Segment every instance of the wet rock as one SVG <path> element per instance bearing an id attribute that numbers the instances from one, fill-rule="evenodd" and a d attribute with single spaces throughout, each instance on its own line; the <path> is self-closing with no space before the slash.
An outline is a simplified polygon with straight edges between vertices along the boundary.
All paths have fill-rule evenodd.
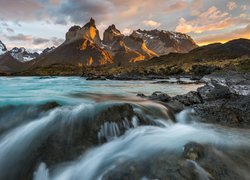
<path id="1" fill-rule="evenodd" d="M 175 113 L 178 113 L 185 109 L 185 105 L 180 102 L 176 100 L 172 100 L 164 104 L 165 106 Z"/>
<path id="2" fill-rule="evenodd" d="M 89 76 L 89 78 L 88 76 L 86 80 L 106 80 L 106 77 L 104 76 Z"/>
<path id="3" fill-rule="evenodd" d="M 63 123 L 59 126 L 52 132 L 48 131 L 46 136 L 48 136 L 42 144 L 35 152 L 30 155 L 30 160 L 34 163 L 38 162 L 37 159 L 38 159 L 44 162 L 50 167 L 56 164 L 63 162 L 72 160 L 76 158 L 85 151 L 90 148 L 101 143 L 107 142 L 124 134 L 127 129 L 132 128 L 136 125 L 147 125 L 151 124 L 151 123 L 135 112 L 132 105 L 126 103 L 122 104 L 113 104 L 100 106 L 95 108 L 96 112 L 95 113 L 87 111 L 78 117 L 72 117 L 71 121 L 67 123 Z M 27 158 L 27 162 L 29 161 Z"/>
<path id="4" fill-rule="evenodd" d="M 38 79 L 52 79 L 57 77 L 51 76 L 43 76 Z"/>
<path id="5" fill-rule="evenodd" d="M 203 87 L 198 88 L 197 92 L 198 90 L 199 95 L 204 101 L 213 100 L 224 98 L 229 98 L 231 93 L 228 87 L 226 86 L 221 85 L 216 83 L 217 82 L 212 81 L 211 84 L 209 84 Z"/>
<path id="6" fill-rule="evenodd" d="M 204 76 L 202 79 L 202 81 L 209 85 L 209 84 L 211 85 L 216 84 L 227 87 L 229 89 L 230 93 L 238 95 L 250 95 L 250 73 L 242 73 L 231 71 L 227 71 L 229 72 L 219 73 L 214 73 L 210 75 Z"/>
<path id="7" fill-rule="evenodd" d="M 189 79 L 192 81 L 187 81 L 181 80 L 178 78 L 175 79 L 177 80 L 162 80 L 154 82 L 152 83 L 155 84 L 181 84 L 185 85 L 186 83 L 186 85 L 191 84 L 198 84 L 201 82 L 197 80 L 193 80 Z"/>
<path id="8" fill-rule="evenodd" d="M 200 81 L 202 78 L 202 76 L 193 76 L 189 79 L 195 81 Z"/>
<path id="9" fill-rule="evenodd" d="M 47 102 L 47 103 L 40 105 L 39 108 L 44 111 L 47 111 L 55 108 L 60 106 L 61 105 L 56 102 Z"/>
<path id="10" fill-rule="evenodd" d="M 194 104 L 198 104 L 202 103 L 202 100 L 197 92 L 193 91 L 190 92 L 184 95 L 178 95 L 172 98 L 172 100 L 174 100 L 178 101 L 186 106 L 189 106 Z"/>
<path id="11" fill-rule="evenodd" d="M 198 116 L 201 121 L 208 123 L 214 123 L 232 127 L 243 127 L 245 128 L 250 127 L 250 96 L 238 96 L 236 95 L 232 96 L 229 98 L 213 100 L 214 101 L 208 101 L 203 104 L 199 104 L 191 106 L 194 108 L 196 116 Z"/>
<path id="12" fill-rule="evenodd" d="M 175 83 L 180 84 L 199 84 L 201 82 L 197 81 L 185 81 L 179 80 Z"/>
<path id="13" fill-rule="evenodd" d="M 49 113 L 46 111 L 48 111 L 60 106 L 57 102 L 47 102 L 47 103 L 39 105 L 12 105 L 1 107 L 0 108 L 0 115 L 1 113 L 0 122 L 0 135 L 5 132 L 14 127 L 16 127 L 23 123 L 27 123 L 34 119 L 39 118 L 42 114 Z"/>
<path id="14" fill-rule="evenodd" d="M 168 94 L 160 92 L 161 91 L 157 91 L 155 92 L 150 96 L 149 97 L 150 100 L 155 100 L 163 102 L 167 102 L 171 100 L 171 98 Z"/>
<path id="15" fill-rule="evenodd" d="M 241 173 L 237 173 L 243 163 L 241 158 L 244 157 L 249 160 L 250 156 L 249 151 L 246 155 L 243 150 L 237 150 L 237 154 L 236 152 L 230 153 L 230 150 L 226 148 L 220 151 L 220 150 L 212 148 L 210 145 L 203 145 L 193 142 L 191 142 L 185 145 L 185 150 L 181 156 L 177 151 L 164 152 L 160 152 L 155 155 L 149 157 L 145 159 L 129 160 L 120 163 L 116 165 L 113 169 L 109 171 L 103 176 L 103 180 L 107 180 L 112 179 L 112 180 L 119 179 L 123 180 L 132 179 L 142 179 L 143 177 L 150 180 L 161 179 L 196 180 L 220 179 L 223 180 L 246 179 L 247 174 Z M 239 167 L 235 167 L 234 161 L 235 162 L 239 163 Z M 245 167 L 248 167 L 245 163 Z M 247 160 L 244 162 L 248 162 Z"/>
<path id="16" fill-rule="evenodd" d="M 137 94 L 136 96 L 144 98 L 147 97 L 145 94 L 141 93 Z"/>
<path id="17" fill-rule="evenodd" d="M 183 156 L 184 158 L 196 161 L 197 160 L 204 157 L 204 147 L 200 144 L 195 142 L 191 142 L 187 144 L 184 147 Z"/>
<path id="18" fill-rule="evenodd" d="M 198 88 L 198 94 L 201 98 L 203 103 L 195 104 L 191 105 L 192 108 L 194 108 L 196 116 L 198 116 L 201 121 L 208 123 L 213 123 L 220 124 L 224 126 L 248 128 L 250 124 L 250 93 L 250 76 L 249 74 L 230 72 L 226 73 L 218 73 L 209 75 L 204 77 L 203 81 L 207 83 L 204 87 Z"/>

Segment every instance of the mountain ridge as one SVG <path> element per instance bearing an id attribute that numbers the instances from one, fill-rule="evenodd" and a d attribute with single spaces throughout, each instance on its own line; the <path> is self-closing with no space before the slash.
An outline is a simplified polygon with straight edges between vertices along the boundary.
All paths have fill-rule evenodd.
<path id="1" fill-rule="evenodd" d="M 121 33 L 114 24 L 110 25 L 104 32 L 102 41 L 100 37 L 99 31 L 96 27 L 95 20 L 91 18 L 90 21 L 83 26 L 72 26 L 65 35 L 65 41 L 56 48 L 46 48 L 43 53 L 31 61 L 25 62 L 18 68 L 19 63 L 14 63 L 14 59 L 9 56 L 0 57 L 0 66 L 6 67 L 0 69 L 8 69 L 8 72 L 26 71 L 41 67 L 48 67 L 54 65 L 66 65 L 75 66 L 79 68 L 86 66 L 94 66 L 92 67 L 105 66 L 115 67 L 123 66 L 125 67 L 134 63 L 141 62 L 143 64 L 159 64 L 159 62 L 166 63 L 164 59 L 175 59 L 176 63 L 179 61 L 183 61 L 183 57 L 185 57 L 187 62 L 202 61 L 209 61 L 214 58 L 215 59 L 227 57 L 228 58 L 236 58 L 245 55 L 249 55 L 249 39 L 242 39 L 231 41 L 223 44 L 219 43 L 214 43 L 206 46 L 198 47 L 191 37 L 185 34 L 175 32 L 160 30 L 152 30 L 148 31 L 139 29 L 126 36 Z M 7 58 L 11 58 L 9 66 L 8 64 Z M 177 56 L 180 59 L 176 59 Z"/>
<path id="2" fill-rule="evenodd" d="M 101 65 L 116 66 L 127 66 L 128 64 L 146 60 L 171 52 L 179 52 L 183 53 L 190 49 L 196 48 L 197 46 L 189 36 L 182 34 L 183 38 L 190 42 L 187 47 L 178 47 L 185 45 L 177 42 L 181 40 L 171 38 L 167 38 L 169 32 L 165 31 L 154 30 L 153 32 L 160 34 L 166 39 L 162 38 L 154 37 L 154 42 L 150 43 L 156 46 L 160 43 L 165 45 L 167 50 L 154 52 L 155 51 L 148 47 L 148 41 L 144 38 L 132 34 L 128 36 L 124 35 L 118 30 L 114 24 L 110 25 L 104 32 L 102 41 L 94 19 L 92 17 L 89 22 L 82 26 L 83 27 L 75 25 L 69 28 L 65 35 L 65 41 L 60 45 L 48 54 L 42 54 L 36 57 L 27 63 L 25 62 L 26 69 L 32 69 L 32 68 L 49 66 L 53 64 L 69 64 L 79 66 L 97 66 Z M 176 45 L 171 48 L 168 47 L 172 45 L 170 44 Z M 171 43 L 166 42 L 171 40 Z"/>

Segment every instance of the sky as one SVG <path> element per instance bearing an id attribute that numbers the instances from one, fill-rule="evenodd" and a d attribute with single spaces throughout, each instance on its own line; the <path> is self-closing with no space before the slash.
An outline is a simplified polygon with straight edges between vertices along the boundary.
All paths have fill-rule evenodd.
<path id="1" fill-rule="evenodd" d="M 60 45 L 65 39 L 65 34 L 71 26 L 76 25 L 84 26 L 92 16 L 94 18 L 101 37 L 104 31 L 109 25 L 114 24 L 123 34 L 130 34 L 133 30 L 142 29 L 150 30 L 154 29 L 174 31 L 185 33 L 191 36 L 198 45 L 204 45 L 216 42 L 223 42 L 238 38 L 250 38 L 250 0 L 0 0 L 0 40 L 10 49 L 14 47 L 25 47 L 26 49 L 41 50 L 47 47 L 56 46 Z"/>

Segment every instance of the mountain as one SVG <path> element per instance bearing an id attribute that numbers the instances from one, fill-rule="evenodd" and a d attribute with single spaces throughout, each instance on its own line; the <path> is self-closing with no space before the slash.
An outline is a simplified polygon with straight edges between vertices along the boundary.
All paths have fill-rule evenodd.
<path id="1" fill-rule="evenodd" d="M 66 34 L 66 38 L 65 42 L 48 54 L 42 55 L 33 61 L 29 63 L 31 68 L 48 66 L 54 64 L 71 64 L 79 66 L 86 65 L 90 65 L 94 66 L 107 64 L 111 64 L 113 63 L 111 55 L 106 51 L 102 47 L 102 43 L 100 38 L 98 29 L 96 27 L 94 19 L 91 18 L 89 22 L 82 27 L 78 26 L 72 26 Z"/>
<path id="2" fill-rule="evenodd" d="M 48 47 L 43 50 L 40 55 L 45 55 L 50 53 L 57 47 L 52 46 L 54 47 Z"/>
<path id="3" fill-rule="evenodd" d="M 39 53 L 35 52 L 31 52 L 27 51 L 24 47 L 19 48 L 15 47 L 11 50 L 10 49 L 10 53 L 12 57 L 21 62 L 26 62 L 36 58 L 39 56 Z"/>
<path id="4" fill-rule="evenodd" d="M 145 42 L 140 38 L 135 38 L 132 36 L 126 36 L 122 34 L 121 33 L 118 29 L 116 29 L 115 25 L 111 25 L 104 31 L 103 40 L 104 49 L 113 55 L 114 63 L 121 65 L 124 65 L 133 62 L 141 61 L 147 59 L 149 59 L 155 56 L 159 56 L 154 52 L 152 51 L 147 48 Z"/>
<path id="5" fill-rule="evenodd" d="M 10 51 L 10 55 L 20 62 L 24 63 L 25 69 L 32 69 L 41 67 L 45 67 L 53 65 L 71 65 L 80 67 L 85 66 L 97 66 L 101 65 L 116 66 L 126 66 L 132 63 L 152 59 L 153 57 L 157 57 L 163 54 L 167 54 L 171 52 L 187 52 L 197 47 L 193 40 L 188 36 L 184 34 L 165 31 L 154 30 L 150 31 L 145 31 L 138 30 L 133 32 L 131 35 L 127 36 L 123 35 L 114 25 L 109 26 L 104 32 L 102 41 L 100 37 L 99 32 L 96 26 L 95 21 L 92 17 L 90 21 L 83 26 L 71 26 L 65 36 L 65 40 L 61 45 L 56 48 L 46 48 L 41 54 L 29 52 L 24 48 L 14 48 Z M 11 56 L 5 56 L 5 62 L 6 58 Z M 12 57 L 10 61 L 13 61 Z"/>
<path id="6" fill-rule="evenodd" d="M 155 30 L 148 31 L 138 29 L 140 30 L 135 31 L 130 35 L 133 37 L 138 38 L 138 37 L 143 39 L 144 40 L 147 47 L 159 55 L 163 55 L 168 54 L 172 52 L 185 53 L 189 52 L 189 51 L 198 47 L 191 37 L 185 34 L 180 33 L 176 32 Z"/>
<path id="7" fill-rule="evenodd" d="M 231 71 L 250 72 L 250 39 L 236 39 L 223 44 L 219 43 L 215 43 L 197 48 L 187 53 L 171 53 L 157 57 L 153 57 L 152 59 L 128 65 L 128 66 L 120 68 L 121 67 L 104 67 L 100 68 L 86 67 L 84 70 L 84 75 L 89 76 L 89 74 L 93 74 L 97 76 L 94 77 L 103 76 L 112 77 L 115 79 L 136 79 L 142 77 L 143 80 L 147 75 L 149 79 L 153 77 L 177 75 L 191 74 L 200 75 L 204 75 L 221 69 L 224 71 Z"/>
<path id="8" fill-rule="evenodd" d="M 7 49 L 4 43 L 0 40 L 0 55 L 2 55 L 6 53 L 7 51 Z"/>
<path id="9" fill-rule="evenodd" d="M 169 64 L 174 63 L 175 65 L 178 61 L 179 64 L 184 63 L 190 63 L 190 64 L 194 63 L 205 62 L 204 63 L 216 61 L 225 62 L 229 60 L 229 59 L 233 59 L 240 58 L 244 56 L 250 56 L 250 40 L 248 39 L 236 39 L 225 43 L 224 44 L 220 43 L 215 43 L 199 47 L 190 51 L 189 53 L 182 54 L 176 53 L 172 53 L 158 57 L 155 57 L 148 61 L 143 63 L 145 65 L 152 65 Z"/>
<path id="10" fill-rule="evenodd" d="M 0 59 L 0 72 L 12 73 L 15 72 L 24 70 L 26 68 L 25 64 L 17 60 L 12 56 L 10 52 L 7 52 L 1 56 Z"/>
<path id="11" fill-rule="evenodd" d="M 131 63 L 150 59 L 154 57 L 171 52 L 186 52 L 196 47 L 197 46 L 189 36 L 179 33 L 175 33 L 170 37 L 169 32 L 157 31 L 144 31 L 145 37 L 136 35 L 133 33 L 129 36 L 124 35 L 113 25 L 109 26 L 104 32 L 103 36 L 103 40 L 101 40 L 94 18 L 91 18 L 89 22 L 82 27 L 76 25 L 71 27 L 66 34 L 65 42 L 47 55 L 43 54 L 30 63 L 32 68 L 43 66 L 41 67 L 57 64 L 70 64 L 80 66 L 85 65 L 89 66 L 110 65 L 114 66 L 119 65 L 127 65 Z M 146 32 L 151 33 L 154 38 L 150 39 L 145 39 L 146 37 Z M 160 50 L 156 48 L 151 48 L 155 45 L 156 46 L 161 45 Z M 172 36 L 175 36 L 175 40 L 171 39 Z"/>

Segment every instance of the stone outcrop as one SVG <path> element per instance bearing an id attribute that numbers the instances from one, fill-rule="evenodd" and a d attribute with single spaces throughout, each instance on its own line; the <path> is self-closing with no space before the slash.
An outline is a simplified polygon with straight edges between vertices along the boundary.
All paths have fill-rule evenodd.
<path id="1" fill-rule="evenodd" d="M 82 27 L 78 26 L 72 26 L 66 34 L 66 39 L 65 43 L 70 43 L 77 40 L 84 39 L 89 40 L 89 41 L 98 45 L 101 45 L 101 40 L 100 38 L 98 29 L 97 29 L 95 24 L 95 20 L 91 18 L 89 22 Z"/>

